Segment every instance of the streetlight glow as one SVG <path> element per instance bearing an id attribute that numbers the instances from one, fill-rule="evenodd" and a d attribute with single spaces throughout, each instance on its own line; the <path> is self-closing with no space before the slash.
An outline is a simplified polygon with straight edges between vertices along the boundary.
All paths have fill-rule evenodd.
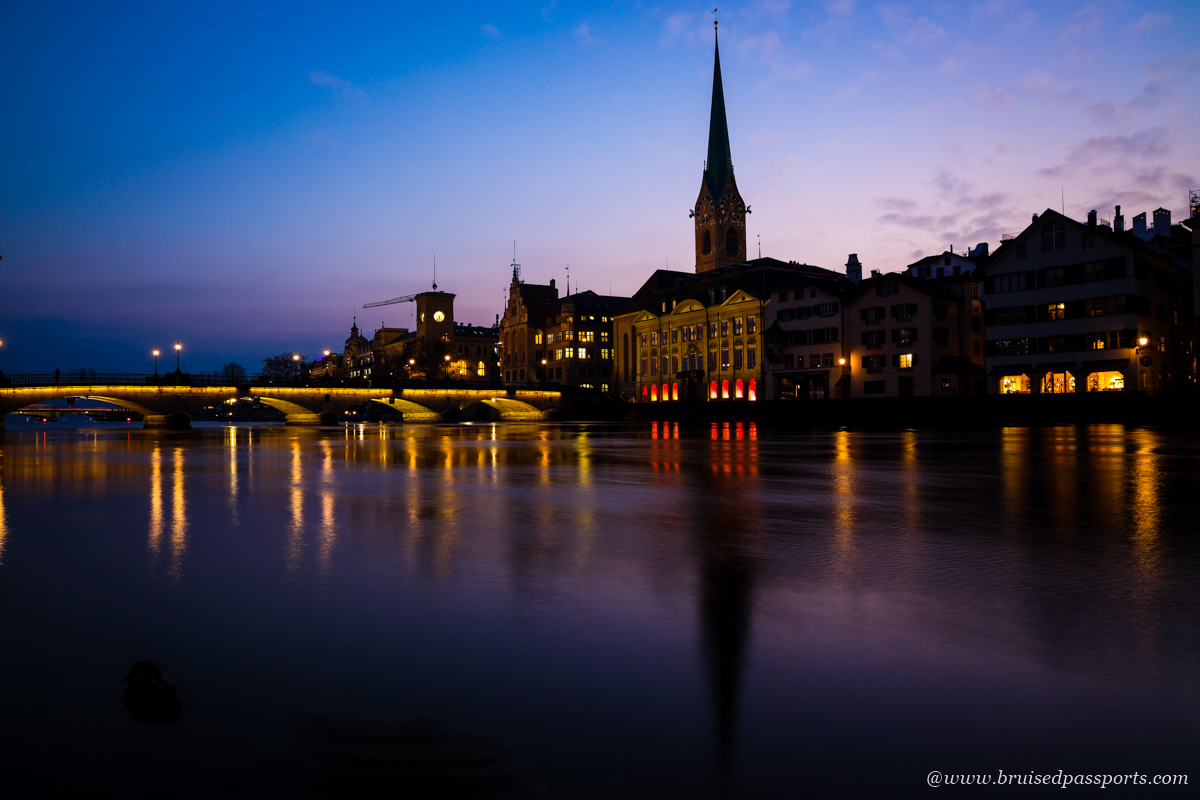
<path id="1" fill-rule="evenodd" d="M 1143 347 L 1147 345 L 1149 341 L 1148 338 L 1143 336 L 1138 339 L 1138 344 Z"/>

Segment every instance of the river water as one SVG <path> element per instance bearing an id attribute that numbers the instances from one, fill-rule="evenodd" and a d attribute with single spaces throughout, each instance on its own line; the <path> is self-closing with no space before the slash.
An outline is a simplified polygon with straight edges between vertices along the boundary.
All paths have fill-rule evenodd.
<path id="1" fill-rule="evenodd" d="M 1193 773 L 1200 739 L 1200 440 L 1196 435 L 1110 425 L 950 430 L 811 430 L 754 425 L 444 425 L 323 429 L 247 426 L 156 432 L 116 423 L 68 427 L 11 423 L 0 443 L 0 686 L 4 764 L 0 793 L 146 797 L 365 797 L 748 798 L 925 796 L 927 773 Z M 122 704 L 122 677 L 138 659 L 154 659 L 182 685 L 184 713 L 170 725 L 136 723 Z"/>

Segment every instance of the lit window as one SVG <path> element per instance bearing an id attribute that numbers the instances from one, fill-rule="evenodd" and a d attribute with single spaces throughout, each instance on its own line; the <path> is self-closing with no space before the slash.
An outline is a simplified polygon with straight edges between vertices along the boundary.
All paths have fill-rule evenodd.
<path id="1" fill-rule="evenodd" d="M 730 322 L 727 318 L 726 320 L 722 320 L 720 324 L 721 328 L 721 336 L 728 336 L 730 328 Z"/>
<path id="2" fill-rule="evenodd" d="M 757 351 L 756 346 L 749 346 L 747 352 L 747 369 L 755 369 L 757 364 Z"/>
<path id="3" fill-rule="evenodd" d="M 735 399 L 743 399 L 743 383 L 742 379 L 737 379 L 735 385 Z"/>
<path id="4" fill-rule="evenodd" d="M 710 388 L 710 399 L 718 399 L 718 386 L 716 381 L 712 381 Z"/>
<path id="5" fill-rule="evenodd" d="M 673 383 L 672 386 L 672 393 L 671 391 L 672 400 L 679 400 L 679 387 L 677 383 Z"/>
<path id="6" fill-rule="evenodd" d="M 725 379 L 722 383 L 722 399 L 729 399 L 729 381 Z"/>
<path id="7" fill-rule="evenodd" d="M 749 384 L 749 392 L 748 399 L 751 401 L 756 401 L 756 379 L 750 379 Z"/>
<path id="8" fill-rule="evenodd" d="M 657 384 L 652 384 L 650 387 L 650 400 L 653 402 L 657 401 L 658 395 Z"/>
<path id="9" fill-rule="evenodd" d="M 899 354 L 899 361 L 898 365 L 900 369 L 911 369 L 913 366 L 913 354 L 909 353 L 907 354 Z"/>
<path id="10" fill-rule="evenodd" d="M 739 317 L 733 320 L 733 331 L 734 335 L 742 335 L 743 331 L 743 318 Z"/>

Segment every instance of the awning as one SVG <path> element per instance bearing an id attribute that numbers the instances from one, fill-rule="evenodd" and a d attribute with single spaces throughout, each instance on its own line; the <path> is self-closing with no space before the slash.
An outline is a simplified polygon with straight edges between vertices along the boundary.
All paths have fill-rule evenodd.
<path id="1" fill-rule="evenodd" d="M 1129 358 L 1124 359 L 1117 359 L 1090 361 L 1084 361 L 1082 365 L 1084 371 L 1089 373 L 1093 372 L 1120 371 L 1129 364 Z"/>
<path id="2" fill-rule="evenodd" d="M 993 366 L 989 373 L 989 377 L 1000 377 L 1027 374 L 1031 374 L 1033 368 L 1028 364 L 1009 364 L 1003 365 Z"/>

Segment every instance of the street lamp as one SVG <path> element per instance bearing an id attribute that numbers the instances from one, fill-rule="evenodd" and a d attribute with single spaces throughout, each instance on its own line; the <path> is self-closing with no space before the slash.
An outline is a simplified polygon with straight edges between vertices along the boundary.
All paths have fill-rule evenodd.
<path id="1" fill-rule="evenodd" d="M 158 349 L 154 349 L 152 352 L 154 359 L 154 374 L 156 378 L 158 376 L 157 367 L 157 363 L 160 352 Z"/>
<path id="2" fill-rule="evenodd" d="M 175 348 L 177 355 L 177 373 L 181 372 L 180 367 L 180 353 L 182 346 L 180 343 L 176 343 Z"/>

